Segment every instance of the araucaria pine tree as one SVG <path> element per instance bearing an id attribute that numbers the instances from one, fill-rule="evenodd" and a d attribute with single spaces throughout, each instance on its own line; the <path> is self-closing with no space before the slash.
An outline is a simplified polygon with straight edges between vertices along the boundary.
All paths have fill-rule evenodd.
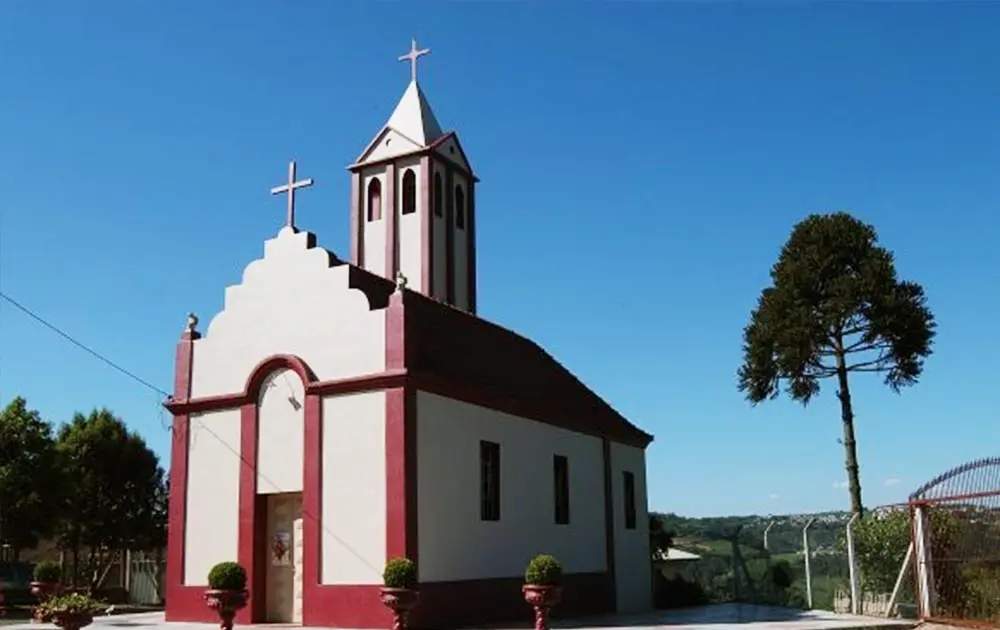
<path id="1" fill-rule="evenodd" d="M 743 364 L 738 371 L 738 387 L 753 405 L 778 396 L 783 386 L 788 396 L 804 405 L 820 392 L 820 380 L 835 377 L 840 402 L 847 475 L 853 514 L 863 512 L 849 378 L 852 373 L 879 373 L 894 392 L 918 382 L 926 358 L 931 355 L 936 324 L 920 285 L 898 279 L 892 253 L 879 245 L 875 229 L 848 214 L 839 212 L 825 215 L 812 215 L 795 225 L 770 274 L 772 285 L 763 290 L 744 330 Z"/>

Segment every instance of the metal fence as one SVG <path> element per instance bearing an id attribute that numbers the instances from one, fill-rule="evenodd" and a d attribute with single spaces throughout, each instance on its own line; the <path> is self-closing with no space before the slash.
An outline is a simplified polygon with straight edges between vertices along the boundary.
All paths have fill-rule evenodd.
<path id="1" fill-rule="evenodd" d="M 971 462 L 953 469 L 928 482 L 911 495 L 912 528 L 920 618 L 958 625 L 1000 627 L 1000 458 L 988 458 Z"/>

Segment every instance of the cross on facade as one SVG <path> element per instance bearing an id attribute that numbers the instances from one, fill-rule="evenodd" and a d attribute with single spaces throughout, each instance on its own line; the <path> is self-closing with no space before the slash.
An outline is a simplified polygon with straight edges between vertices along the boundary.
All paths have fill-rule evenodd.
<path id="1" fill-rule="evenodd" d="M 271 194 L 287 194 L 287 225 L 294 228 L 294 214 L 295 190 L 299 188 L 309 187 L 314 183 L 311 178 L 299 181 L 295 181 L 296 173 L 296 163 L 292 160 L 289 164 L 287 184 L 270 189 Z"/>
<path id="2" fill-rule="evenodd" d="M 431 49 L 419 49 L 415 39 L 411 39 L 411 49 L 407 54 L 403 55 L 398 58 L 399 61 L 409 61 L 411 65 L 411 81 L 417 81 L 417 60 L 422 56 L 430 53 Z"/>

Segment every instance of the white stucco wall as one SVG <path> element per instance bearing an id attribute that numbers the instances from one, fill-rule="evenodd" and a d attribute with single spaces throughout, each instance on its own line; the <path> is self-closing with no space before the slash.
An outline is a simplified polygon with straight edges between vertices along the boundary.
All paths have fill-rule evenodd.
<path id="1" fill-rule="evenodd" d="M 419 150 L 421 146 L 395 130 L 387 127 L 379 136 L 377 141 L 369 148 L 367 153 L 362 157 L 362 162 L 374 162 Z"/>
<path id="2" fill-rule="evenodd" d="M 404 158 L 397 162 L 396 177 L 397 215 L 399 219 L 398 229 L 399 261 L 399 268 L 406 277 L 408 288 L 417 291 L 422 291 L 422 252 L 423 248 L 422 231 L 422 217 L 423 197 L 421 193 L 423 186 L 423 178 L 420 167 L 419 158 Z M 406 170 L 412 170 L 416 178 L 416 211 L 410 214 L 402 214 L 403 204 L 403 178 Z"/>
<path id="3" fill-rule="evenodd" d="M 616 443 L 611 443 L 611 464 L 612 494 L 614 505 L 614 528 L 615 570 L 617 590 L 617 604 L 619 612 L 634 612 L 652 609 L 651 556 L 649 546 L 648 511 L 645 466 L 645 452 L 641 449 Z M 636 528 L 631 530 L 625 530 L 624 471 L 632 472 L 635 480 Z"/>
<path id="4" fill-rule="evenodd" d="M 389 206 L 387 182 L 384 165 L 367 169 L 361 172 L 362 190 L 362 214 L 361 219 L 363 226 L 363 241 L 361 266 L 377 275 L 384 276 L 386 267 L 386 257 L 385 252 L 387 233 L 387 219 Z M 374 221 L 368 221 L 368 187 L 372 179 L 376 179 L 380 182 L 382 205 L 380 218 Z"/>
<path id="5" fill-rule="evenodd" d="M 226 288 L 224 308 L 208 325 L 204 338 L 195 342 L 192 379 L 192 396 L 196 398 L 242 391 L 253 369 L 260 361 L 277 354 L 296 354 L 314 370 L 319 380 L 346 378 L 385 370 L 385 310 L 371 310 L 365 293 L 348 287 L 349 265 L 328 266 L 328 253 L 320 248 L 306 249 L 308 234 L 285 227 L 276 238 L 266 241 L 264 257 L 246 266 L 241 284 Z"/>
<path id="6" fill-rule="evenodd" d="M 603 457 L 602 440 L 420 391 L 417 399 L 418 473 L 418 510 L 420 577 L 423 582 L 521 576 L 528 561 L 538 553 L 550 553 L 559 558 L 567 572 L 598 572 L 606 569 Z M 480 517 L 480 439 L 501 444 L 501 519 L 494 522 L 483 522 Z M 570 476 L 570 525 L 554 524 L 553 455 L 568 456 Z"/>
<path id="7" fill-rule="evenodd" d="M 258 441 L 257 494 L 271 494 L 303 491 L 304 431 L 304 412 L 305 388 L 299 376 L 293 370 L 281 369 L 274 372 L 266 379 L 259 394 L 258 421 Z"/>
<path id="8" fill-rule="evenodd" d="M 217 562 L 237 560 L 238 546 L 240 450 L 241 428 L 241 414 L 239 408 L 193 415 L 189 419 L 188 483 L 186 500 L 184 584 L 195 586 L 206 585 L 208 572 Z"/>
<path id="9" fill-rule="evenodd" d="M 386 482 L 385 437 L 386 398 L 384 392 L 367 392 L 323 399 L 322 464 L 322 497 L 321 584 L 379 584 L 386 559 Z"/>
<path id="10" fill-rule="evenodd" d="M 464 160 L 457 144 L 454 136 L 441 144 L 437 149 L 437 154 L 453 163 L 458 165 L 467 170 L 471 170 L 469 164 Z"/>

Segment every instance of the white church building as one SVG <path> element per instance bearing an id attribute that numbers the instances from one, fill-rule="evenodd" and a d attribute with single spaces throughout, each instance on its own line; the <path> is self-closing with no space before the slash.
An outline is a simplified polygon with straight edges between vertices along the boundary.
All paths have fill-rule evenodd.
<path id="1" fill-rule="evenodd" d="M 167 406 L 173 414 L 166 605 L 167 621 L 214 621 L 203 597 L 210 568 L 219 561 L 238 561 L 248 570 L 251 599 L 237 623 L 297 623 L 319 627 L 386 628 L 390 618 L 378 596 L 385 561 L 405 555 L 418 565 L 421 601 L 411 620 L 415 627 L 444 628 L 531 618 L 520 591 L 526 562 L 538 553 L 551 553 L 564 564 L 566 597 L 554 615 L 563 617 L 651 609 L 651 564 L 647 512 L 645 450 L 653 437 L 631 424 L 535 342 L 477 315 L 476 257 L 477 177 L 455 131 L 443 132 L 416 78 L 416 58 L 425 53 L 414 46 L 405 58 L 413 63 L 412 79 L 388 121 L 351 166 L 351 249 L 348 261 L 318 246 L 315 235 L 294 227 L 294 192 L 312 181 L 294 182 L 294 164 L 287 185 L 271 191 L 288 195 L 289 221 L 225 293 L 224 307 L 200 333 L 193 316 L 176 349 L 175 393 Z"/>

